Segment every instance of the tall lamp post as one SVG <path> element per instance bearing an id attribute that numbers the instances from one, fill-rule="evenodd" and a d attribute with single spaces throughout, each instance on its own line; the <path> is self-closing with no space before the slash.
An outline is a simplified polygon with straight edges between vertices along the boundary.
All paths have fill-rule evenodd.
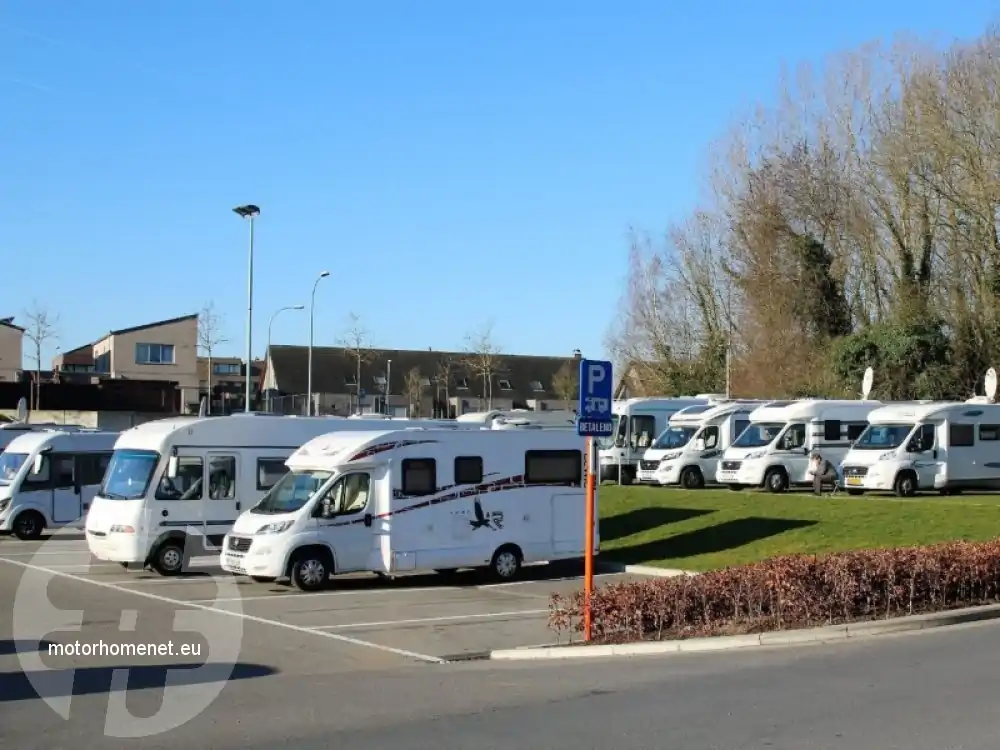
<path id="1" fill-rule="evenodd" d="M 252 317 L 253 295 L 253 267 L 254 245 L 254 220 L 260 213 L 259 206 L 248 204 L 232 209 L 240 217 L 249 220 L 250 228 L 248 272 L 248 300 L 246 334 L 245 412 L 251 412 L 252 363 Z"/>
<path id="2" fill-rule="evenodd" d="M 307 416 L 312 416 L 313 409 L 312 396 L 313 352 L 314 330 L 314 319 L 315 297 L 317 287 L 319 282 L 331 274 L 327 271 L 322 271 L 314 282 L 311 295 L 309 332 L 307 390 Z"/>
<path id="3" fill-rule="evenodd" d="M 271 336 L 271 331 L 274 320 L 281 312 L 289 310 L 303 310 L 305 305 L 296 305 L 292 306 L 286 306 L 278 309 L 271 315 L 268 326 L 268 344 L 266 354 L 268 369 L 270 373 L 270 358 Z M 266 397 L 266 409 L 270 414 L 271 410 L 271 402 L 270 389 L 265 389 Z"/>

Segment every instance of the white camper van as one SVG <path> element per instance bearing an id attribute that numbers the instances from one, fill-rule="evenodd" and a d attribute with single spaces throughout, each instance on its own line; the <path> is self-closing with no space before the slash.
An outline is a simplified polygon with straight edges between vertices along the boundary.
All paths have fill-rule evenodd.
<path id="1" fill-rule="evenodd" d="M 798 401 L 774 401 L 761 406 L 750 414 L 750 425 L 723 454 L 716 472 L 717 481 L 734 489 L 746 487 L 765 487 L 772 492 L 782 492 L 795 485 L 810 485 L 812 480 L 807 474 L 811 452 L 818 452 L 835 466 L 846 456 L 852 442 L 860 436 L 867 426 L 870 413 L 883 404 L 876 401 L 824 400 L 809 399 Z"/>
<path id="2" fill-rule="evenodd" d="M 21 539 L 37 539 L 45 529 L 55 529 L 80 521 L 98 491 L 119 433 L 75 429 L 70 431 L 40 430 L 25 432 L 9 443 L 0 456 L 0 532 L 11 533 Z"/>
<path id="3" fill-rule="evenodd" d="M 638 475 L 639 481 L 663 486 L 680 485 L 687 489 L 701 489 L 708 483 L 715 482 L 718 459 L 750 424 L 750 414 L 765 402 L 759 401 L 731 401 L 720 404 L 690 407 L 679 412 L 671 418 L 670 425 L 646 452 L 641 460 Z"/>
<path id="4" fill-rule="evenodd" d="M 489 430 L 457 431 L 411 428 L 355 433 L 340 432 L 316 438 L 295 452 L 286 462 L 290 471 L 251 509 L 242 514 L 225 540 L 219 562 L 224 570 L 266 581 L 287 577 L 299 589 L 311 591 L 325 587 L 331 574 L 366 571 L 384 574 L 427 570 L 448 571 L 463 568 L 484 568 L 500 579 L 515 578 L 523 563 L 581 557 L 585 551 L 585 521 L 584 438 L 561 430 Z M 595 553 L 599 540 L 595 529 Z"/>
<path id="5" fill-rule="evenodd" d="M 622 484 L 629 484 L 635 480 L 639 467 L 639 462 L 645 452 L 668 426 L 669 421 L 677 412 L 688 407 L 717 403 L 725 398 L 711 394 L 701 394 L 693 397 L 662 398 L 656 397 L 631 399 L 616 401 L 612 404 L 613 423 L 611 436 L 596 439 L 599 450 L 600 480 L 619 479 Z"/>
<path id="6" fill-rule="evenodd" d="M 496 422 L 500 420 L 522 424 L 534 424 L 542 426 L 568 426 L 576 429 L 576 413 L 569 410 L 546 410 L 512 409 L 510 410 L 494 410 L 478 412 L 471 412 L 458 416 L 455 421 L 461 425 L 490 427 Z"/>
<path id="7" fill-rule="evenodd" d="M 869 417 L 870 425 L 859 438 L 842 462 L 842 483 L 851 494 L 860 494 L 866 491 L 889 491 L 903 497 L 910 497 L 922 490 L 936 491 L 949 494 L 966 490 L 1000 490 L 1000 405 L 974 399 L 965 403 L 931 402 L 887 405 L 872 412 Z"/>
<path id="8" fill-rule="evenodd" d="M 4 451 L 11 442 L 22 435 L 40 431 L 49 431 L 56 430 L 64 432 L 78 431 L 86 428 L 79 425 L 63 425 L 55 423 L 29 423 L 21 421 L 0 423 L 0 451 Z"/>
<path id="9" fill-rule="evenodd" d="M 240 513 L 253 504 L 286 473 L 285 460 L 300 446 L 316 436 L 335 431 L 359 432 L 387 426 L 387 422 L 341 418 L 235 414 L 228 416 L 186 417 L 158 420 L 137 426 L 121 433 L 103 483 L 87 517 L 86 534 L 89 549 L 98 559 L 128 564 L 148 564 L 163 575 L 172 575 L 182 571 L 186 556 L 213 552 Z M 393 424 L 414 423 L 407 420 L 393 420 Z M 202 537 L 188 543 L 189 536 Z"/>

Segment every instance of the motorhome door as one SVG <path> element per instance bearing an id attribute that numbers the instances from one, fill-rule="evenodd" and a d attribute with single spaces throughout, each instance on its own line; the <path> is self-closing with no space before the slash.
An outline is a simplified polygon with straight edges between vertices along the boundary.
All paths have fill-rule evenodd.
<path id="1" fill-rule="evenodd" d="M 50 453 L 45 459 L 50 465 L 52 484 L 51 515 L 53 523 L 62 524 L 71 523 L 80 519 L 83 515 L 80 481 L 81 477 L 77 467 L 76 458 L 73 454 Z"/>
<path id="2" fill-rule="evenodd" d="M 164 470 L 150 492 L 151 497 L 146 506 L 146 527 L 155 537 L 166 531 L 178 530 L 197 537 L 202 536 L 203 520 L 203 499 L 207 494 L 205 490 L 205 455 L 193 448 L 179 449 L 176 456 L 176 470 L 171 478 L 168 465 Z"/>
<path id="3" fill-rule="evenodd" d="M 254 477 L 246 476 L 240 484 L 239 479 L 242 475 L 240 457 L 233 452 L 220 452 L 207 452 L 206 459 L 206 490 L 204 503 L 203 524 L 206 548 L 211 549 L 220 548 L 225 534 L 229 531 L 244 506 L 248 508 L 253 504 L 252 498 L 247 499 L 250 493 L 256 494 L 256 482 Z"/>
<path id="4" fill-rule="evenodd" d="M 337 573 L 368 570 L 375 545 L 372 527 L 367 521 L 367 517 L 374 514 L 374 491 L 376 486 L 370 473 L 362 470 L 343 474 L 318 500 L 313 509 L 313 520 L 324 533 L 334 550 Z"/>

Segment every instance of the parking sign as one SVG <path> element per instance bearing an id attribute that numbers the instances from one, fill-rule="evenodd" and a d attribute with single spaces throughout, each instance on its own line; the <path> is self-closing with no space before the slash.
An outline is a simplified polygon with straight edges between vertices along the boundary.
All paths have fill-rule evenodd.
<path id="1" fill-rule="evenodd" d="M 613 395 L 612 362 L 604 361 L 581 359 L 579 370 L 579 398 L 577 426 L 579 435 L 599 437 L 612 435 L 612 405 Z"/>

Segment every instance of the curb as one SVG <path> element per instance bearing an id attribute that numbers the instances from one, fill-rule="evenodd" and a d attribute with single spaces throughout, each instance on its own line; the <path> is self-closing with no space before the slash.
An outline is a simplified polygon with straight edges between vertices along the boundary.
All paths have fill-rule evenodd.
<path id="1" fill-rule="evenodd" d="M 956 610 L 895 618 L 787 631 L 776 631 L 757 634 L 695 638 L 678 640 L 592 646 L 548 646 L 536 648 L 499 650 L 491 651 L 489 658 L 495 660 L 567 659 L 592 657 L 656 655 L 675 653 L 700 652 L 737 649 L 755 647 L 820 643 L 937 628 L 1000 619 L 1000 605 L 984 605 Z"/>
<path id="2" fill-rule="evenodd" d="M 629 565 L 607 561 L 601 561 L 595 566 L 600 568 L 600 572 L 605 573 L 625 573 L 655 577 L 675 577 L 683 575 L 691 576 L 695 576 L 699 574 L 698 572 L 644 565 Z"/>

